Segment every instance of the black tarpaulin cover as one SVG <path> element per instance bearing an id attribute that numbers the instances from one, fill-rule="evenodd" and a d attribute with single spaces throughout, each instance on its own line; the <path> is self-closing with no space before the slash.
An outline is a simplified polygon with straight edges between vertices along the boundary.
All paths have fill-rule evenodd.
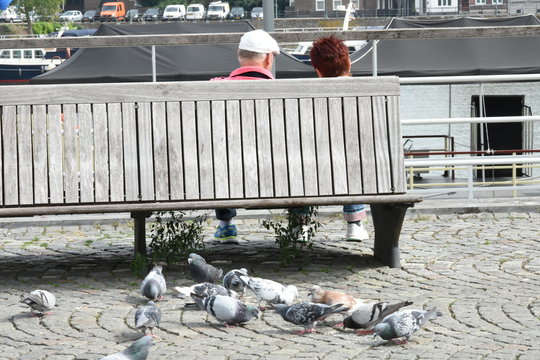
<path id="1" fill-rule="evenodd" d="M 517 37 L 513 38 L 483 38 L 449 39 L 393 40 L 380 40 L 377 45 L 378 67 L 378 75 L 395 75 L 403 77 L 428 76 L 488 75 L 501 74 L 517 74 L 540 73 L 540 37 Z M 394 18 L 386 28 L 419 28 L 508 26 L 529 25 L 540 25 L 539 20 L 533 15 L 488 19 L 470 18 L 459 18 L 447 20 L 410 20 Z M 370 41 L 367 46 L 351 55 L 353 76 L 372 75 L 372 45 Z"/>
<path id="2" fill-rule="evenodd" d="M 61 83 L 134 82 L 152 80 L 151 47 L 117 47 L 115 48 L 91 48 L 81 49 L 72 57 L 56 68 L 44 74 L 31 79 L 32 84 Z M 236 54 L 237 44 L 213 45 L 156 46 L 156 65 L 157 81 L 164 81 L 206 80 L 218 76 L 226 76 L 238 66 Z M 158 34 L 247 32 L 254 29 L 248 22 L 213 23 L 182 23 L 173 23 L 129 25 L 120 25 L 102 24 L 93 36 Z M 276 57 L 277 78 L 316 77 L 313 69 L 287 54 L 281 54 Z"/>

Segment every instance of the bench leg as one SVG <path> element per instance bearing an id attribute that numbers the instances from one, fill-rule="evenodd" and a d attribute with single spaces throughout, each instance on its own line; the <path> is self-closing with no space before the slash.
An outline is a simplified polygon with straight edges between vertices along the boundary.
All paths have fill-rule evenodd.
<path id="1" fill-rule="evenodd" d="M 151 216 L 151 212 L 139 211 L 141 212 L 132 212 L 131 216 L 134 220 L 134 255 L 139 254 L 146 257 L 147 253 L 146 248 L 146 241 L 145 226 L 146 218 Z"/>
<path id="2" fill-rule="evenodd" d="M 375 230 L 374 256 L 388 266 L 392 268 L 400 268 L 399 245 L 399 238 L 406 211 L 410 207 L 414 204 L 402 203 L 395 204 L 371 204 L 370 207 Z"/>

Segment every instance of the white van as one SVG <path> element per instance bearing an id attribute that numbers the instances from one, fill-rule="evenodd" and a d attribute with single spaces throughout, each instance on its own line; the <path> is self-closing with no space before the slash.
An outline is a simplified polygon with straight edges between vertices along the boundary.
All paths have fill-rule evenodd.
<path id="1" fill-rule="evenodd" d="M 205 7 L 201 4 L 191 4 L 187 7 L 186 16 L 186 20 L 204 20 L 206 16 Z"/>
<path id="2" fill-rule="evenodd" d="M 185 5 L 177 4 L 179 5 L 169 5 L 165 8 L 162 16 L 162 20 L 165 21 L 172 21 L 185 20 L 186 16 L 186 10 Z"/>
<path id="3" fill-rule="evenodd" d="M 211 2 L 208 7 L 207 15 L 207 19 L 210 20 L 224 20 L 229 18 L 230 14 L 230 7 L 228 2 L 225 2 L 218 1 L 214 2 Z"/>

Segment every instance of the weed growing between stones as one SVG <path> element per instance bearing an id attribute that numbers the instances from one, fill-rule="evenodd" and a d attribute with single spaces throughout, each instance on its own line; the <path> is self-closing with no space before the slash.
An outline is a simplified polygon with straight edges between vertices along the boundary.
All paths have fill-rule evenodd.
<path id="1" fill-rule="evenodd" d="M 203 223 L 207 220 L 208 214 L 199 215 L 194 217 L 186 217 L 186 212 L 182 211 L 155 212 L 155 221 L 150 225 L 151 237 L 151 241 L 149 245 L 150 253 L 148 257 L 137 254 L 129 267 L 135 275 L 140 276 L 146 273 L 151 264 L 164 262 L 168 265 L 176 263 L 184 262 L 188 255 L 193 252 L 202 252 L 205 250 L 203 231 Z"/>
<path id="2" fill-rule="evenodd" d="M 282 264 L 287 264 L 300 255 L 303 250 L 312 248 L 313 244 L 313 239 L 318 229 L 322 224 L 316 220 L 318 212 L 316 207 L 309 207 L 309 212 L 301 214 L 296 213 L 290 209 L 287 209 L 284 217 L 284 221 L 275 218 L 270 220 L 263 220 L 262 225 L 265 229 L 274 231 L 275 235 L 275 240 L 279 247 L 280 251 L 280 260 Z"/>

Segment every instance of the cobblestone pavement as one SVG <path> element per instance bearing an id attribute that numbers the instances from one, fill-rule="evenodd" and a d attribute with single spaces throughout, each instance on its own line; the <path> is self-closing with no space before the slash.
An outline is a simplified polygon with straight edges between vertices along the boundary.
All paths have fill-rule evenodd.
<path id="1" fill-rule="evenodd" d="M 258 220 L 246 218 L 237 220 L 243 237 L 240 245 L 221 245 L 211 239 L 212 228 L 207 228 L 208 261 L 226 270 L 245 266 L 252 274 L 299 286 L 301 300 L 306 298 L 311 284 L 347 291 L 365 299 L 412 300 L 415 308 L 437 306 L 444 314 L 416 333 L 407 345 L 385 344 L 379 339 L 332 327 L 340 320 L 340 315 L 334 315 L 317 326 L 317 332 L 300 336 L 292 334 L 298 327 L 285 322 L 271 310 L 242 327 L 226 328 L 203 312 L 184 307 L 184 302 L 169 291 L 160 303 L 163 319 L 148 359 L 515 359 L 540 359 L 540 259 L 539 255 L 540 213 L 531 211 L 516 213 L 484 213 L 457 215 L 408 214 L 404 224 L 401 245 L 402 269 L 389 269 L 371 258 L 372 241 L 351 244 L 340 239 L 346 228 L 339 215 L 321 218 L 324 227 L 317 235 L 314 248 L 306 253 L 302 263 L 280 267 L 272 233 L 262 228 Z M 0 224 L 0 303 L 0 359 L 96 359 L 125 348 L 140 335 L 133 328 L 134 309 L 145 300 L 137 293 L 141 279 L 134 276 L 129 269 L 132 253 L 132 224 L 128 221 L 103 223 L 96 219 L 95 224 Z M 30 317 L 28 308 L 19 302 L 20 294 L 37 288 L 46 289 L 56 294 L 58 306 L 52 314 L 42 317 Z M 169 288 L 191 284 L 183 264 L 165 268 Z"/>

